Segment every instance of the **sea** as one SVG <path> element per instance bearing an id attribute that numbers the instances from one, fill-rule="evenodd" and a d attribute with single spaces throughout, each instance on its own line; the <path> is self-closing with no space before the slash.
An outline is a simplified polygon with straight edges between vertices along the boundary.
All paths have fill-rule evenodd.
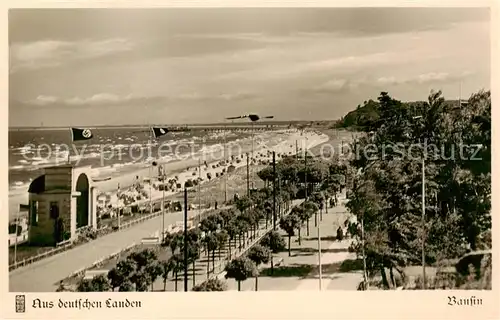
<path id="1" fill-rule="evenodd" d="M 93 138 L 88 140 L 72 142 L 71 130 L 67 129 L 9 129 L 9 195 L 26 189 L 32 180 L 41 174 L 44 168 L 52 166 L 70 163 L 77 167 L 84 166 L 91 166 L 96 176 L 121 174 L 146 167 L 155 159 L 159 159 L 163 162 L 175 161 L 194 153 L 208 153 L 222 149 L 224 140 L 230 145 L 237 144 L 241 140 L 250 138 L 251 132 L 247 131 L 209 131 L 199 130 L 171 132 L 164 136 L 153 139 L 149 128 L 92 128 Z"/>

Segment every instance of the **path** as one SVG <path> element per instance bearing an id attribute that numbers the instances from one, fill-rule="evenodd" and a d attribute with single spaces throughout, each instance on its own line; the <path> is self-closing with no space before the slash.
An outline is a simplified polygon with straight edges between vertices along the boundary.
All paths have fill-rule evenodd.
<path id="1" fill-rule="evenodd" d="M 144 222 L 123 230 L 109 234 L 64 252 L 20 268 L 12 271 L 9 275 L 9 291 L 14 292 L 54 292 L 57 287 L 60 280 L 74 272 L 82 268 L 88 267 L 98 260 L 115 253 L 135 243 L 140 243 L 143 238 L 151 236 L 155 232 L 161 229 L 162 219 L 161 215 Z M 183 212 L 177 212 L 173 213 L 165 214 L 165 227 L 172 224 L 183 221 Z M 198 211 L 188 211 L 188 217 L 197 215 Z"/>
<path id="2" fill-rule="evenodd" d="M 317 229 L 314 225 L 314 216 L 310 223 L 310 232 L 308 237 L 306 225 L 301 230 L 302 241 L 300 246 L 295 235 L 292 239 L 291 247 L 292 257 L 288 256 L 287 250 L 278 254 L 283 260 L 280 266 L 274 269 L 273 276 L 269 272 L 269 265 L 261 267 L 261 274 L 259 278 L 259 291 L 291 291 L 295 290 L 302 291 L 319 291 L 319 271 Z M 354 253 L 347 252 L 351 240 L 345 240 L 340 242 L 335 240 L 336 230 L 339 225 L 343 225 L 345 219 L 349 216 L 345 208 L 345 195 L 343 195 L 339 206 L 328 209 L 329 213 L 323 213 L 323 218 L 320 223 L 321 229 L 321 252 L 322 272 L 322 290 L 356 290 L 362 279 L 362 272 L 359 267 L 359 262 Z M 255 279 L 251 278 L 241 283 L 241 291 L 255 291 Z M 227 280 L 228 289 L 232 291 L 237 290 L 236 280 Z M 285 236 L 284 232 L 280 230 L 281 235 Z"/>
<path id="3" fill-rule="evenodd" d="M 207 256 L 204 252 L 196 262 L 195 273 L 195 281 L 197 285 L 207 280 L 207 263 L 210 263 L 210 278 L 218 277 L 220 279 L 224 279 L 225 274 L 224 269 L 225 265 L 230 261 L 229 257 L 229 248 L 227 243 L 225 247 L 220 253 L 216 251 L 215 258 L 215 274 L 213 270 L 212 255 L 207 260 Z M 243 242 L 243 246 L 241 250 L 234 247 L 239 242 L 238 237 L 234 240 L 231 251 L 231 259 L 238 257 L 261 240 L 264 235 L 272 228 L 272 221 L 269 221 L 266 229 L 265 219 L 259 222 L 259 227 L 256 233 L 256 238 L 251 240 L 247 238 L 247 242 L 241 241 Z M 175 280 L 172 275 L 168 279 L 166 291 L 175 291 Z M 163 279 L 157 279 L 154 284 L 154 291 L 163 291 Z M 178 291 L 183 291 L 183 286 L 184 274 L 182 271 L 178 276 Z M 193 286 L 192 264 L 189 268 L 188 278 L 189 290 L 191 290 Z M 289 211 L 295 206 L 303 202 L 302 198 L 301 199 L 293 200 Z"/>
<path id="4" fill-rule="evenodd" d="M 343 261 L 356 258 L 355 254 L 347 251 L 350 244 L 349 240 L 332 243 L 321 256 L 322 270 L 323 271 L 321 285 L 323 290 L 355 290 L 360 282 L 362 281 L 362 272 L 344 272 L 340 273 L 336 272 L 329 272 L 328 267 L 330 265 L 342 263 Z M 310 290 L 319 291 L 319 273 L 315 270 L 310 277 L 300 280 L 300 284 L 295 290 L 301 291 Z M 319 270 L 319 261 L 316 256 L 317 264 L 314 266 Z"/>

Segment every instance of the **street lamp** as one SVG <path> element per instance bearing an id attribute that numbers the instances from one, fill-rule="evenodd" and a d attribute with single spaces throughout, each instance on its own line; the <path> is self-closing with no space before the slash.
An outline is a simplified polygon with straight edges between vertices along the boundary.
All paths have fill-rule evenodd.
<path id="1" fill-rule="evenodd" d="M 158 166 L 158 180 L 162 182 L 162 225 L 161 240 L 163 244 L 165 237 L 165 187 L 166 173 L 164 165 L 159 165 L 156 161 L 152 161 L 152 166 Z"/>
<path id="2" fill-rule="evenodd" d="M 258 114 L 250 114 L 248 115 L 247 115 L 231 117 L 225 118 L 228 120 L 242 119 L 246 118 L 250 119 L 251 123 L 252 133 L 252 147 L 251 151 L 252 159 L 254 158 L 254 135 L 255 137 L 254 123 L 260 120 L 261 118 Z M 273 116 L 263 116 L 262 119 L 272 119 L 275 117 Z M 252 188 L 254 188 L 254 179 L 252 179 Z M 252 172 L 252 177 L 253 175 L 253 170 Z"/>
<path id="3" fill-rule="evenodd" d="M 425 156 L 426 151 L 422 145 L 423 152 L 421 161 L 422 165 L 422 212 L 421 216 L 422 232 L 422 244 L 421 248 L 422 260 L 422 265 L 423 285 L 423 289 L 426 289 L 426 278 L 425 255 L 425 205 L 426 207 L 425 200 Z M 423 117 L 420 115 L 418 116 L 414 116 L 413 119 L 420 119 Z"/>

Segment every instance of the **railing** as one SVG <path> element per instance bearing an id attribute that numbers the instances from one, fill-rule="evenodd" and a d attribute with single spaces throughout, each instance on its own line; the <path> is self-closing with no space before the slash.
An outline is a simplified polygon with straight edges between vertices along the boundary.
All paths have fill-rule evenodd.
<path id="1" fill-rule="evenodd" d="M 226 264 L 232 259 L 237 258 L 243 255 L 251 248 L 260 242 L 264 236 L 268 233 L 273 230 L 272 222 L 266 229 L 265 224 L 263 228 L 258 227 L 256 239 L 251 240 L 253 241 L 246 245 L 240 250 L 236 250 L 232 257 L 227 256 L 219 260 L 215 267 L 212 271 L 212 275 L 208 277 L 209 279 L 218 278 L 223 274 Z M 300 205 L 304 200 L 300 200 L 290 206 L 292 207 Z M 291 212 L 291 207 L 287 212 L 282 215 L 285 216 Z"/>
<path id="2" fill-rule="evenodd" d="M 70 239 L 65 241 L 57 244 L 55 248 L 42 253 L 13 263 L 9 265 L 9 271 L 15 270 L 20 267 L 24 267 L 25 266 L 43 259 L 65 251 L 73 247 L 78 244 L 74 244 Z M 121 225 L 119 229 L 124 229 L 141 222 L 152 218 L 161 214 L 161 211 L 138 218 L 128 222 L 123 225 Z M 98 231 L 102 231 L 108 227 L 97 230 Z"/>
<path id="3" fill-rule="evenodd" d="M 75 246 L 83 243 L 76 244 L 70 240 L 66 240 L 66 241 L 59 243 L 56 248 L 50 250 L 34 256 L 29 258 L 24 259 L 16 262 L 9 265 L 9 271 L 15 270 L 20 267 L 23 267 L 43 259 L 65 251 Z M 113 232 L 118 230 L 125 229 L 142 222 L 153 218 L 158 216 L 162 214 L 162 210 L 146 215 L 130 221 L 120 225 L 119 229 L 110 231 Z M 200 213 L 203 214 L 214 209 L 205 209 Z M 108 229 L 108 227 L 103 227 L 105 228 L 98 229 L 97 232 L 102 231 L 105 229 Z"/>
<path id="4" fill-rule="evenodd" d="M 20 267 L 22 267 L 43 259 L 65 251 L 71 247 L 73 247 L 73 243 L 68 243 L 37 255 L 29 258 L 24 259 L 20 261 L 15 262 L 9 265 L 9 271 L 11 271 Z"/>

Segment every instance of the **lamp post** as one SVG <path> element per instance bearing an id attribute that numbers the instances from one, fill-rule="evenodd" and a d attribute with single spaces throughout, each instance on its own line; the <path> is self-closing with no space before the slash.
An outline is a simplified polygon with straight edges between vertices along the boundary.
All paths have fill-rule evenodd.
<path id="1" fill-rule="evenodd" d="M 251 154 L 253 160 L 254 154 L 254 136 L 255 134 L 254 123 L 260 120 L 261 118 L 259 115 L 255 114 L 250 114 L 248 115 L 239 116 L 233 117 L 229 117 L 225 119 L 230 120 L 231 120 L 247 118 L 251 120 L 252 141 Z M 275 117 L 273 116 L 265 116 L 264 119 L 272 119 Z M 252 173 L 252 188 L 254 188 L 253 170 Z M 248 167 L 250 165 L 248 157 L 248 153 L 247 155 L 247 165 Z M 251 175 L 250 174 L 249 172 L 249 168 L 247 167 L 247 176 Z M 248 196 L 249 194 L 249 190 L 247 190 L 248 192 Z"/>
<path id="2" fill-rule="evenodd" d="M 364 290 L 367 290 L 369 285 L 368 284 L 367 267 L 366 262 L 365 247 L 365 243 L 364 222 L 364 212 L 362 212 L 361 217 L 361 232 L 362 244 L 363 266 Z M 357 181 L 354 176 L 353 179 L 353 189 L 356 190 L 357 188 Z M 361 176 L 363 168 L 359 168 L 357 172 L 357 176 Z M 373 163 L 372 161 L 372 163 L 365 167 L 365 170 L 369 168 Z M 356 144 L 356 140 L 354 140 L 355 142 Z"/>
<path id="3" fill-rule="evenodd" d="M 20 211 L 21 209 L 19 205 L 16 216 L 15 232 L 15 236 L 14 253 L 14 264 L 18 263 L 17 262 L 17 252 L 18 236 L 18 232 L 20 216 Z"/>
<path id="4" fill-rule="evenodd" d="M 421 256 L 422 264 L 423 288 L 425 291 L 426 287 L 426 277 L 425 254 L 425 236 L 426 238 L 425 229 L 425 213 L 426 209 L 425 196 L 425 162 L 426 152 L 425 147 L 426 146 L 422 145 L 422 153 L 421 166 L 422 170 L 421 174 L 422 184 L 422 212 L 421 216 L 422 232 Z M 422 116 L 414 116 L 413 119 L 420 119 L 423 117 Z"/>
<path id="5" fill-rule="evenodd" d="M 317 227 L 318 248 L 318 254 L 319 272 L 319 289 L 321 292 L 322 288 L 322 271 L 321 252 L 321 240 L 320 225 L 322 224 L 318 224 Z"/>
<path id="6" fill-rule="evenodd" d="M 276 168 L 275 151 L 273 151 L 273 230 L 276 230 L 276 184 L 277 180 L 276 173 Z"/>
<path id="7" fill-rule="evenodd" d="M 187 189 L 185 186 L 184 191 L 184 244 L 183 248 L 184 268 L 184 291 L 187 292 L 188 290 L 188 234 L 187 229 L 188 231 L 187 225 L 188 217 L 187 219 L 188 213 L 188 207 L 187 209 L 188 201 L 188 196 Z"/>
<path id="8" fill-rule="evenodd" d="M 118 182 L 117 197 L 117 218 L 118 226 L 118 230 L 120 230 L 120 208 L 119 204 L 120 200 L 120 195 L 121 191 L 120 189 L 120 185 Z"/>
<path id="9" fill-rule="evenodd" d="M 228 168 L 227 161 L 226 146 L 227 148 L 227 137 L 226 139 L 227 133 L 227 123 L 225 119 L 224 141 L 224 145 L 223 154 L 226 171 L 224 174 L 224 203 L 227 203 L 227 173 L 228 175 L 227 168 Z"/>
<path id="10" fill-rule="evenodd" d="M 162 227 L 161 236 L 162 244 L 164 240 L 165 226 L 165 181 L 166 177 L 164 165 L 158 164 L 155 160 L 154 162 L 153 160 L 152 165 L 154 167 L 158 166 L 158 177 L 157 179 L 162 182 Z M 152 185 L 152 178 L 150 181 Z"/>
<path id="11" fill-rule="evenodd" d="M 161 166 L 162 188 L 162 244 L 165 240 L 165 184 L 166 176 L 165 169 L 164 165 Z"/>

